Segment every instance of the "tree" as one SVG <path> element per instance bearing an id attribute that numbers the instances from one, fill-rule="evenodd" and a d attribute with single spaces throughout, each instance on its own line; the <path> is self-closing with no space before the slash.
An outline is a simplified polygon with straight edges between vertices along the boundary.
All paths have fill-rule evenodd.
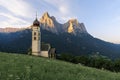
<path id="1" fill-rule="evenodd" d="M 74 56 L 70 54 L 66 53 L 62 53 L 60 57 L 61 60 L 70 61 L 68 62 L 73 62 Z"/>
<path id="2" fill-rule="evenodd" d="M 120 59 L 116 59 L 114 62 L 114 68 L 115 72 L 120 72 Z"/>
<path id="3" fill-rule="evenodd" d="M 28 55 L 32 55 L 32 49 L 31 46 L 28 50 Z"/>

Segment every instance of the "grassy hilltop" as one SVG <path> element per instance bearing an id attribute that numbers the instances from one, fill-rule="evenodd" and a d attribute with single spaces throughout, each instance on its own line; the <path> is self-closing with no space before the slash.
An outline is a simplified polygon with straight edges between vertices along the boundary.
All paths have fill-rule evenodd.
<path id="1" fill-rule="evenodd" d="M 0 80 L 120 80 L 120 73 L 114 73 L 107 71 L 100 70 L 83 66 L 79 64 L 73 64 L 57 60 L 50 59 L 38 57 L 30 56 L 26 55 L 16 54 L 0 53 Z"/>

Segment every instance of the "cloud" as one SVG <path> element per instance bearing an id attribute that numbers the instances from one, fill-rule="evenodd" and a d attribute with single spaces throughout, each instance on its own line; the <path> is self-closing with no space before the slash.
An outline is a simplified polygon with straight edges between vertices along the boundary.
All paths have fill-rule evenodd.
<path id="1" fill-rule="evenodd" d="M 8 9 L 8 12 L 10 12 L 15 15 L 25 17 L 29 17 L 30 12 L 32 8 L 27 2 L 24 1 L 26 0 L 8 0 L 10 1 L 4 0 L 0 0 L 0 6 L 4 7 L 7 11 Z"/>
<path id="2" fill-rule="evenodd" d="M 63 0 L 56 1 L 58 0 L 51 0 L 53 1 L 49 0 L 45 0 L 45 1 L 55 7 L 61 14 L 66 15 L 69 13 L 70 13 L 70 7 L 69 9 L 70 5 L 69 7 L 69 2 L 66 0 L 67 1 Z"/>
<path id="3" fill-rule="evenodd" d="M 31 19 L 33 14 L 32 12 L 35 11 L 32 7 L 32 5 L 28 4 L 30 3 L 25 0 L 8 0 L 10 1 L 4 0 L 0 0 L 0 7 L 1 9 L 0 14 L 0 19 L 1 17 L 0 21 L 1 25 L 0 27 L 6 27 L 10 26 L 17 27 L 22 26 L 20 27 L 24 26 L 28 26 L 29 24 L 29 20 L 27 19 Z"/>
<path id="4" fill-rule="evenodd" d="M 6 20 L 1 21 L 1 27 L 12 27 L 10 26 L 14 27 L 18 27 L 30 25 L 31 24 L 26 21 L 22 19 L 16 17 L 10 14 L 6 13 L 0 13 L 0 18 L 4 17 Z"/>
<path id="5" fill-rule="evenodd" d="M 17 24 L 25 24 L 23 25 L 27 24 L 25 25 L 29 24 L 30 20 L 31 22 L 33 18 L 34 20 L 35 14 L 35 13 L 38 9 L 39 10 L 38 13 L 39 11 L 38 15 L 39 13 L 43 14 L 43 12 L 48 11 L 54 16 L 59 19 L 57 20 L 61 22 L 65 22 L 69 19 L 73 17 L 73 14 L 71 13 L 70 2 L 69 0 L 51 0 L 53 1 L 49 0 L 8 0 L 10 1 L 4 0 L 0 0 L 0 6 L 1 10 L 0 13 L 0 17 L 3 16 L 1 20 L 0 18 L 0 22 L 2 23 L 2 26 L 15 26 L 16 28 Z M 4 21 L 1 21 L 3 19 L 4 17 Z"/>
<path id="6" fill-rule="evenodd" d="M 61 6 L 60 5 L 59 10 L 62 14 L 66 14 L 65 15 L 69 13 L 69 11 L 67 7 L 68 6 L 63 5 L 65 6 Z"/>

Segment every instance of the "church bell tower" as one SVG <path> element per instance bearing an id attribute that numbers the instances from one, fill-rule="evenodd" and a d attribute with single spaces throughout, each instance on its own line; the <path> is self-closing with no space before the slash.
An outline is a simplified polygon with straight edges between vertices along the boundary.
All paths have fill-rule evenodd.
<path id="1" fill-rule="evenodd" d="M 41 35 L 40 28 L 40 24 L 37 18 L 37 16 L 34 22 L 33 21 L 32 30 L 32 55 L 39 56 L 40 56 L 41 50 Z"/>

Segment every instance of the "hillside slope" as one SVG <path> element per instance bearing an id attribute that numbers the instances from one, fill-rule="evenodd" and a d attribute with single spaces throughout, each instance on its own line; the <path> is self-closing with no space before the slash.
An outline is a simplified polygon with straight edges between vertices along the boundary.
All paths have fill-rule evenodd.
<path id="1" fill-rule="evenodd" d="M 61 61 L 50 59 L 38 57 L 31 56 L 18 54 L 14 54 L 0 53 L 0 80 L 120 80 L 120 73 L 111 73 L 113 72 L 99 70 L 92 68 L 85 67 L 78 64 L 73 64 Z"/>
<path id="2" fill-rule="evenodd" d="M 120 45 L 118 45 L 107 42 L 101 40 L 93 37 L 90 35 L 86 35 L 81 33 L 81 36 L 78 37 L 68 33 L 59 34 L 59 35 L 53 33 L 46 30 L 41 29 L 41 41 L 46 43 L 50 43 L 52 47 L 56 48 L 56 52 L 59 53 L 70 53 L 74 55 L 91 55 L 95 53 L 99 53 L 101 55 L 106 56 L 110 58 L 119 58 L 120 56 Z M 26 29 L 26 30 L 10 33 L 0 33 L 0 52 L 4 52 L 19 53 L 27 53 L 28 50 L 31 46 L 31 31 L 30 29 Z"/>

